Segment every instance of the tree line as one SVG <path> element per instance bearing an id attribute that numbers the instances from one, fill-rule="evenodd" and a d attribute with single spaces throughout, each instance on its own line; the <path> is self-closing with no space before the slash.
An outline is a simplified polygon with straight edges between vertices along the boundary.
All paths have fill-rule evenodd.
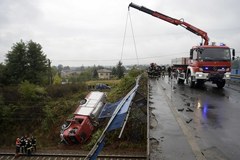
<path id="1" fill-rule="evenodd" d="M 51 62 L 44 53 L 40 44 L 31 40 L 26 42 L 20 39 L 20 42 L 17 42 L 12 46 L 10 51 L 6 54 L 6 58 L 4 64 L 0 62 L 0 85 L 17 85 L 25 81 L 27 81 L 30 83 L 38 85 L 47 85 L 55 83 L 61 83 L 62 78 L 61 75 L 61 71 L 65 68 L 70 68 L 69 66 L 65 67 L 62 65 L 55 66 L 51 66 Z M 97 70 L 105 67 L 99 66 L 95 66 L 88 68 L 80 67 L 84 69 L 81 75 L 78 75 L 78 77 L 69 77 L 73 81 L 84 81 L 89 80 L 98 79 Z M 112 75 L 118 78 L 122 78 L 124 75 L 125 69 L 120 60 L 116 66 L 112 68 Z"/>
<path id="2" fill-rule="evenodd" d="M 11 49 L 6 55 L 5 64 L 0 64 L 0 83 L 6 85 L 15 85 L 20 83 L 24 81 L 29 81 L 30 83 L 43 85 L 41 84 L 47 84 L 49 79 L 48 80 L 50 61 L 45 57 L 47 56 L 43 53 L 41 45 L 31 40 L 27 42 L 23 42 L 21 39 L 21 41 L 14 44 L 13 45 Z"/>

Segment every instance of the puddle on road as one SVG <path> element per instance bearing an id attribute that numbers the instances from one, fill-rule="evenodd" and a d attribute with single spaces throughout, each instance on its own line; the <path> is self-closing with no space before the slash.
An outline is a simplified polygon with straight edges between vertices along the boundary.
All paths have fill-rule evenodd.
<path id="1" fill-rule="evenodd" d="M 223 89 L 214 88 L 211 90 L 214 95 L 223 96 L 225 96 L 225 93 Z"/>
<path id="2" fill-rule="evenodd" d="M 210 104 L 206 107 L 209 109 L 215 109 L 217 107 L 215 106 Z"/>
<path id="3" fill-rule="evenodd" d="M 198 102 L 196 107 L 199 112 L 197 112 L 198 116 L 201 116 L 202 118 L 202 124 L 204 125 L 206 124 L 216 129 L 216 128 L 220 128 L 222 127 L 221 124 L 221 119 L 218 114 L 213 111 L 214 110 L 218 107 L 217 106 L 210 104 L 204 103 L 206 104 L 200 104 L 202 103 Z"/>
<path id="4" fill-rule="evenodd" d="M 186 94 L 182 93 L 181 95 L 183 96 L 183 105 L 178 107 L 178 112 L 183 112 L 182 115 L 186 117 L 190 116 L 189 117 L 187 121 L 186 122 L 186 123 L 190 123 L 191 118 L 194 119 L 194 117 L 201 117 L 201 119 L 200 120 L 203 125 L 208 125 L 214 128 L 221 128 L 221 121 L 219 115 L 214 112 L 216 111 L 212 111 L 218 108 L 219 107 L 213 104 L 209 104 L 207 99 L 204 100 L 198 97 L 189 96 L 187 99 L 186 96 L 187 98 Z M 189 114 L 184 114 L 187 113 Z M 192 113 L 194 114 L 191 114 Z"/>

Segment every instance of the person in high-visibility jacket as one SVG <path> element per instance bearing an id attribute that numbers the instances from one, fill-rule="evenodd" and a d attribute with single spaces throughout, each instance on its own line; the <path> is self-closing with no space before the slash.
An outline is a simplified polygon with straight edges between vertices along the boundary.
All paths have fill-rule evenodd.
<path id="1" fill-rule="evenodd" d="M 15 158 L 19 157 L 20 153 L 19 155 L 20 149 L 20 147 L 21 143 L 20 138 L 17 138 L 15 143 L 16 145 L 16 149 Z"/>
<path id="2" fill-rule="evenodd" d="M 17 138 L 16 141 L 16 153 L 17 155 L 20 151 L 20 144 L 21 146 L 20 138 Z"/>

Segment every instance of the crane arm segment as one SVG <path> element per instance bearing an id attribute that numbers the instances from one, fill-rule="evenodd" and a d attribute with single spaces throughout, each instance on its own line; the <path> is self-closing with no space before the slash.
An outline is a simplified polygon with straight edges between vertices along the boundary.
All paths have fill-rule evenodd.
<path id="1" fill-rule="evenodd" d="M 204 45 L 208 45 L 209 41 L 209 40 L 208 36 L 206 32 L 198 28 L 193 26 L 190 24 L 186 22 L 185 23 L 183 19 L 181 19 L 179 20 L 168 16 L 163 14 L 156 11 L 152 11 L 151 9 L 145 8 L 147 7 L 137 5 L 133 3 L 130 3 L 128 7 L 128 9 L 131 7 L 139 10 L 146 13 L 151 15 L 155 17 L 163 20 L 167 22 L 171 23 L 175 25 L 179 25 L 183 27 L 189 31 L 197 35 L 202 37 L 204 40 Z"/>

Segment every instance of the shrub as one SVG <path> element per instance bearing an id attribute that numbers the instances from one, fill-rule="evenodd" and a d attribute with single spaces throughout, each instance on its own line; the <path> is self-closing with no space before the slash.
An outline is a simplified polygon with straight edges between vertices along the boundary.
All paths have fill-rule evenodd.
<path id="1" fill-rule="evenodd" d="M 72 84 L 56 85 L 52 85 L 47 87 L 47 92 L 49 97 L 54 98 L 59 98 L 66 97 L 73 94 L 77 93 L 84 92 L 87 90 L 86 84 L 82 83 L 77 83 L 79 84 Z"/>
<path id="2" fill-rule="evenodd" d="M 19 89 L 18 90 L 21 95 L 21 96 L 23 99 L 24 100 L 31 101 L 29 102 L 34 102 L 38 101 L 44 97 L 45 94 L 46 96 L 46 92 L 44 88 L 37 85 L 31 83 L 27 81 L 23 81 L 19 86 Z"/>

